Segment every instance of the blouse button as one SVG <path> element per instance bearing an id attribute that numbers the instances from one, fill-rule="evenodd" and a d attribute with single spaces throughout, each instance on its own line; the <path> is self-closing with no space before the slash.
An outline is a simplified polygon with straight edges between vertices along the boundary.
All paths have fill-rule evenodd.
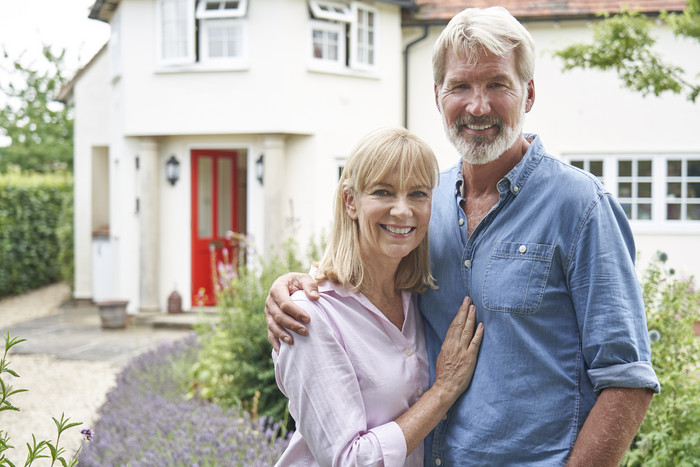
<path id="1" fill-rule="evenodd" d="M 417 394 L 418 396 L 422 396 L 423 394 L 423 390 L 422 388 L 418 388 L 417 390 Z"/>
<path id="2" fill-rule="evenodd" d="M 406 348 L 404 351 L 407 356 L 413 355 L 412 354 L 412 349 L 410 348 Z"/>

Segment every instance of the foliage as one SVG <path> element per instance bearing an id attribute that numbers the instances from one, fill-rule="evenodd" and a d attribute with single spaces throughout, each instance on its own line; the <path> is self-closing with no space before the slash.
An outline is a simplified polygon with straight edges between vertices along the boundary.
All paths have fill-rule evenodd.
<path id="1" fill-rule="evenodd" d="M 71 174 L 35 174 L 30 176 L 13 173 L 0 176 L 0 249 L 2 256 L 0 263 L 0 297 L 19 293 L 62 280 L 71 280 L 73 259 L 72 223 L 73 183 Z"/>
<path id="2" fill-rule="evenodd" d="M 246 250 L 248 263 L 237 268 L 235 260 L 219 264 L 217 304 L 218 302 L 218 322 L 213 326 L 200 325 L 197 329 L 203 343 L 202 353 L 194 368 L 196 381 L 196 388 L 200 396 L 227 407 L 243 406 L 250 407 L 257 401 L 259 413 L 278 420 L 285 416 L 287 400 L 276 386 L 270 344 L 268 340 L 264 311 L 264 303 L 272 282 L 281 275 L 290 271 L 308 270 L 294 254 L 299 250 L 291 239 L 286 242 L 281 255 L 273 255 L 256 267 L 254 262 L 258 259 L 244 237 L 233 234 L 239 247 Z"/>
<path id="3" fill-rule="evenodd" d="M 59 445 L 61 436 L 68 429 L 83 424 L 79 422 L 70 422 L 70 418 L 66 418 L 63 413 L 60 420 L 53 418 L 57 431 L 56 442 L 45 440 L 37 442 L 36 437 L 32 434 L 32 444 L 27 443 L 28 452 L 25 463 L 25 467 L 30 466 L 38 459 L 51 459 L 51 467 L 58 461 L 64 467 L 77 465 L 78 460 L 74 457 L 68 460 L 64 457 L 65 449 Z M 15 389 L 2 378 L 2 374 L 6 373 L 16 378 L 20 376 L 10 368 L 7 359 L 9 350 L 27 339 L 10 338 L 9 331 L 5 337 L 4 352 L 0 364 L 0 412 L 9 410 L 14 411 L 21 410 L 11 404 L 10 397 L 18 393 L 27 391 L 24 389 Z M 14 467 L 14 464 L 4 455 L 4 452 L 15 447 L 9 444 L 10 438 L 8 433 L 0 429 L 0 466 Z M 81 430 L 87 439 L 91 440 L 92 434 L 91 430 Z M 45 453 L 48 448 L 49 454 Z"/>
<path id="4" fill-rule="evenodd" d="M 277 437 L 280 428 L 264 417 L 255 419 L 248 414 L 237 409 L 226 410 L 214 404 L 185 396 L 191 382 L 191 369 L 200 350 L 195 333 L 172 344 L 167 344 L 133 359 L 117 378 L 116 386 L 107 394 L 106 401 L 100 410 L 100 417 L 95 427 L 94 441 L 85 446 L 79 457 L 80 466 L 126 465 L 133 466 L 271 466 L 286 448 L 287 441 Z"/>
<path id="5" fill-rule="evenodd" d="M 65 50 L 55 56 L 48 45 L 43 47 L 43 56 L 48 66 L 46 70 L 40 71 L 24 65 L 18 60 L 14 60 L 10 74 L 11 80 L 7 82 L 0 82 L 0 91 L 7 96 L 7 101 L 0 111 L 0 135 L 11 138 L 11 144 L 6 147 L 0 147 L 0 173 L 4 173 L 13 165 L 24 171 L 46 173 L 58 170 L 72 170 L 73 152 L 73 122 L 70 108 L 55 100 L 63 85 L 69 80 L 64 73 L 64 64 Z M 7 61 L 10 57 L 3 49 L 3 58 Z"/>
<path id="6" fill-rule="evenodd" d="M 653 24 L 647 16 L 638 12 L 625 9 L 617 15 L 599 14 L 604 19 L 593 26 L 593 44 L 576 44 L 555 52 L 555 56 L 563 59 L 565 71 L 575 68 L 589 68 L 615 71 L 625 86 L 638 92 L 645 96 L 651 94 L 658 96 L 666 92 L 678 94 L 685 93 L 688 100 L 694 103 L 700 93 L 700 84 L 687 81 L 683 68 L 665 63 L 657 52 L 652 49 L 656 42 L 650 31 Z M 661 17 L 676 35 L 700 41 L 700 0 L 689 0 L 683 13 L 662 13 Z"/>
<path id="7" fill-rule="evenodd" d="M 666 254 L 659 254 L 660 259 L 649 266 L 645 273 L 643 287 L 652 351 L 652 363 L 661 384 L 661 393 L 655 396 L 640 430 L 622 464 L 628 466 L 700 466 L 700 399 L 700 340 L 693 332 L 693 323 L 700 320 L 700 292 L 696 289 L 692 279 L 676 279 L 662 267 Z"/>

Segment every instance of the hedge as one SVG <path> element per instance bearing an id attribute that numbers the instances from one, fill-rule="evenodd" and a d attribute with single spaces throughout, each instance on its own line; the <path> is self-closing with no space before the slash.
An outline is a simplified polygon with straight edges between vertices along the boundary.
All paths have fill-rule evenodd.
<path id="1" fill-rule="evenodd" d="M 59 281 L 72 279 L 73 261 L 73 182 L 71 174 L 50 174 L 38 175 L 0 174 L 0 297 L 17 294 Z"/>

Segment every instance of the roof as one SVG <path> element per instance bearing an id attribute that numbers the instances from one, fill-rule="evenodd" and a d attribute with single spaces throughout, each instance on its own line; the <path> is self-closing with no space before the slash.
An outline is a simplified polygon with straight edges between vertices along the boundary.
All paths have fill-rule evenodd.
<path id="1" fill-rule="evenodd" d="M 471 7 L 479 7 L 502 6 L 509 10 L 512 15 L 520 19 L 565 19 L 590 18 L 601 12 L 616 13 L 626 7 L 630 10 L 650 14 L 656 14 L 662 11 L 676 12 L 683 11 L 686 5 L 686 0 L 540 0 L 416 0 L 417 10 L 409 15 L 412 20 L 422 21 L 446 22 L 463 9 Z"/>

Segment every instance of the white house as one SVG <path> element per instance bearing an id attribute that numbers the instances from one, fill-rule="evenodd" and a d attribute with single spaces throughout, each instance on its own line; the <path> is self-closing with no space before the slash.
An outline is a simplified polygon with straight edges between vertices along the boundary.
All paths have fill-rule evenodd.
<path id="1" fill-rule="evenodd" d="M 210 249 L 218 250 L 228 229 L 247 234 L 259 251 L 268 251 L 293 234 L 300 245 L 328 228 L 332 212 L 331 198 L 343 160 L 360 137 L 376 127 L 405 125 L 432 145 L 445 168 L 459 157 L 445 139 L 434 100 L 430 58 L 431 46 L 447 20 L 464 7 L 499 3 L 483 1 L 395 0 L 96 0 L 89 17 L 110 23 L 111 40 L 62 92 L 62 99 L 75 105 L 75 299 L 127 299 L 130 312 L 167 309 L 167 298 L 174 289 L 182 295 L 184 310 L 212 298 Z M 628 209 L 643 262 L 660 249 L 668 253 L 670 265 L 682 273 L 700 275 L 700 106 L 673 96 L 644 98 L 621 88 L 614 74 L 588 71 L 565 72 L 550 52 L 566 44 L 589 39 L 594 8 L 620 9 L 617 3 L 580 0 L 575 10 L 568 2 L 527 2 L 501 2 L 530 29 L 538 46 L 535 105 L 526 122 L 526 131 L 540 133 L 549 152 L 596 173 Z M 700 45 L 678 39 L 659 26 L 660 49 L 695 75 L 700 69 Z M 648 12 L 682 9 L 682 2 L 645 2 Z"/>

